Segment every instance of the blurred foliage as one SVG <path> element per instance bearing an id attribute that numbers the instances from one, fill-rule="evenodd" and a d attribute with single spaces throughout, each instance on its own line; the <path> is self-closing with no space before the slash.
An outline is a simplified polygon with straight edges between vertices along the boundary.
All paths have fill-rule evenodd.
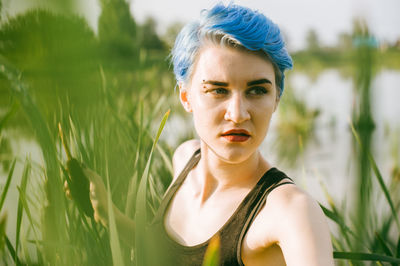
<path id="1" fill-rule="evenodd" d="M 180 22 L 175 22 L 168 26 L 168 27 L 165 33 L 162 37 L 163 40 L 171 50 L 175 42 L 175 40 L 181 29 L 183 28 L 184 24 Z"/>
<path id="2" fill-rule="evenodd" d="M 320 42 L 318 38 L 317 32 L 313 29 L 311 29 L 306 33 L 306 37 L 307 49 L 309 51 L 315 51 L 320 49 Z"/>
<path id="3" fill-rule="evenodd" d="M 292 88 L 288 87 L 285 92 L 285 94 L 281 101 L 278 111 L 279 116 L 277 126 L 278 135 L 276 141 L 274 143 L 277 154 L 281 162 L 293 167 L 302 161 L 300 159 L 305 148 L 311 140 L 313 140 L 315 136 L 314 132 L 315 128 L 316 120 L 318 117 L 320 111 L 317 109 L 312 109 L 308 107 L 304 100 L 295 94 Z"/>
<path id="4" fill-rule="evenodd" d="M 161 141 L 154 151 L 152 165 L 148 164 L 156 125 L 169 107 L 179 104 L 172 90 L 176 85 L 167 60 L 169 49 L 183 24 L 177 23 L 170 26 L 163 37 L 156 33 L 156 20 L 150 17 L 142 24 L 138 24 L 129 12 L 129 3 L 124 0 L 100 0 L 101 11 L 96 34 L 84 19 L 76 15 L 77 1 L 39 1 L 40 5 L 48 8 L 36 9 L 2 20 L 0 27 L 0 154 L 2 170 L 7 176 L 6 186 L 1 187 L 2 203 L 6 197 L 11 180 L 20 179 L 18 205 L 12 212 L 17 213 L 16 240 L 6 236 L 4 213 L 0 221 L 0 263 L 38 265 L 110 265 L 115 257 L 115 234 L 83 215 L 72 202 L 65 199 L 62 187 L 65 177 L 65 159 L 57 131 L 57 123 L 61 123 L 71 147 L 73 156 L 100 174 L 109 185 L 112 201 L 131 218 L 137 213 L 135 202 L 142 176 L 147 176 L 140 194 L 147 199 L 146 213 L 150 219 L 171 179 L 171 148 Z M 353 119 L 360 134 L 363 147 L 369 151 L 371 144 L 372 124 L 368 90 L 374 74 L 381 68 L 400 68 L 400 50 L 392 47 L 382 50 L 354 47 L 354 38 L 361 34 L 356 29 L 354 34 L 341 34 L 338 47 L 322 47 L 315 31 L 310 31 L 307 37 L 308 49 L 293 54 L 296 69 L 315 77 L 328 67 L 336 67 L 344 76 L 355 77 L 357 103 Z M 354 210 L 352 220 L 357 236 L 353 239 L 344 224 L 345 210 L 330 206 L 332 212 L 340 228 L 340 236 L 334 239 L 335 251 L 358 251 L 383 253 L 394 257 L 387 250 L 395 250 L 395 240 L 389 237 L 394 218 L 389 215 L 382 218 L 384 224 L 376 230 L 374 222 L 361 223 L 370 216 L 374 201 L 370 162 L 354 144 L 355 156 L 360 169 L 357 177 L 361 190 L 355 192 L 359 200 Z M 285 93 L 279 112 L 277 151 L 282 160 L 295 164 L 308 144 L 312 142 L 319 111 L 311 108 L 289 88 Z M 12 142 L 21 137 L 34 139 L 40 146 L 43 158 L 39 165 L 12 152 Z M 129 245 L 121 245 L 121 253 L 125 264 L 133 264 L 137 255 Z M 398 159 L 394 161 L 390 191 L 398 189 L 399 170 Z M 16 163 L 25 169 L 20 176 L 13 172 Z M 397 210 L 399 209 L 399 198 L 393 197 Z M 176 113 L 183 109 L 172 108 Z"/>
<path id="5" fill-rule="evenodd" d="M 51 124 L 60 120 L 60 110 L 67 110 L 69 104 L 80 113 L 89 106 L 94 106 L 99 96 L 100 81 L 98 71 L 100 62 L 98 44 L 93 33 L 82 18 L 74 17 L 69 17 L 53 14 L 48 11 L 34 10 L 11 19 L 0 28 L 0 54 L 6 57 L 8 62 L 23 73 L 24 80 L 30 84 L 32 88 L 30 92 L 40 110 Z M 9 82 L 3 78 L 0 82 L 1 106 L 8 106 L 10 99 Z M 21 127 L 21 132 L 29 132 L 25 118 L 22 113 L 17 113 L 18 119 L 10 120 L 11 126 Z M 11 101 L 14 100 L 11 93 Z"/>
<path id="6" fill-rule="evenodd" d="M 353 132 L 353 156 L 356 167 L 353 178 L 354 188 L 352 192 L 351 199 L 354 203 L 348 211 L 344 206 L 337 208 L 327 190 L 325 189 L 330 206 L 330 210 L 324 208 L 325 213 L 339 226 L 339 234 L 333 236 L 333 244 L 336 251 L 335 257 L 349 259 L 350 265 L 365 265 L 365 261 L 375 261 L 372 265 L 382 265 L 381 261 L 392 262 L 392 265 L 397 265 L 400 261 L 400 225 L 399 221 L 400 201 L 394 188 L 399 188 L 399 182 L 395 179 L 398 162 L 398 156 L 394 156 L 395 163 L 391 177 L 383 177 L 373 157 L 373 133 L 375 129 L 375 123 L 372 115 L 374 111 L 371 102 L 371 84 L 378 66 L 376 59 L 378 55 L 376 39 L 370 33 L 366 23 L 362 20 L 357 20 L 354 25 L 353 42 L 355 51 L 353 66 L 355 70 L 354 79 L 354 103 L 352 113 L 352 121 L 351 128 Z M 386 204 L 385 209 L 390 209 L 382 213 L 382 198 Z M 353 251 L 353 254 L 345 254 L 345 251 Z"/>
<path id="7" fill-rule="evenodd" d="M 66 201 L 62 188 L 65 177 L 61 164 L 65 163 L 57 132 L 57 123 L 61 122 L 70 142 L 73 156 L 100 174 L 103 178 L 110 177 L 110 190 L 113 202 L 130 216 L 134 215 L 136 206 L 127 207 L 132 197 L 126 194 L 136 191 L 150 151 L 155 122 L 168 107 L 164 94 L 174 88 L 174 81 L 166 60 L 169 51 L 155 32 L 155 22 L 149 21 L 142 25 L 137 25 L 129 12 L 128 3 L 123 0 L 101 1 L 102 12 L 99 20 L 97 36 L 84 19 L 70 12 L 56 13 L 47 9 L 33 9 L 4 21 L 0 28 L 0 121 L 9 120 L 0 129 L 0 152 L 3 169 L 12 178 L 18 178 L 9 167 L 12 160 L 9 131 L 16 132 L 12 140 L 21 134 L 24 138 L 34 138 L 39 144 L 44 159 L 43 166 L 23 173 L 24 186 L 20 186 L 17 231 L 16 242 L 8 241 L 6 247 L 8 251 L 2 259 L 3 264 L 16 263 L 62 265 L 110 265 L 112 258 L 109 231 L 83 216 L 71 201 Z M 156 159 L 150 170 L 148 201 L 149 215 L 156 208 L 164 191 L 171 179 L 170 164 L 171 150 L 164 143 L 160 143 L 154 155 Z M 131 247 L 123 246 L 122 250 L 126 264 L 132 264 Z M 54 3 L 56 11 L 64 5 Z"/>
<path id="8" fill-rule="evenodd" d="M 306 73 L 312 77 L 316 77 L 324 70 L 328 68 L 334 68 L 339 71 L 342 76 L 346 78 L 351 78 L 356 75 L 358 71 L 357 67 L 354 63 L 357 59 L 357 48 L 354 42 L 357 37 L 357 20 L 353 20 L 353 33 L 340 33 L 337 38 L 337 44 L 333 46 L 328 46 L 321 44 L 317 32 L 310 28 L 305 37 L 306 45 L 306 49 L 297 51 L 291 54 L 294 61 L 296 70 Z M 380 43 L 375 38 L 376 56 L 374 64 L 375 71 L 378 71 L 384 68 L 387 69 L 400 69 L 400 50 L 398 46 L 385 43 L 384 42 Z"/>

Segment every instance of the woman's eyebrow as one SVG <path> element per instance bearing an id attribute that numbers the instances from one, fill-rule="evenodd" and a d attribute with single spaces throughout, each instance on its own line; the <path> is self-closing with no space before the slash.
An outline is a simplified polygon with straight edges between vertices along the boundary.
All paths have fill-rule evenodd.
<path id="1" fill-rule="evenodd" d="M 202 84 L 207 84 L 219 86 L 228 87 L 230 83 L 218 81 L 212 80 L 203 80 Z M 269 80 L 265 78 L 264 79 L 260 79 L 251 81 L 247 83 L 247 86 L 257 85 L 262 84 L 269 83 L 267 84 L 271 84 L 273 83 Z"/>
<path id="2" fill-rule="evenodd" d="M 247 85 L 248 86 L 263 84 L 266 83 L 271 84 L 273 83 L 269 80 L 264 78 L 265 79 L 261 79 L 248 82 Z"/>
<path id="3" fill-rule="evenodd" d="M 203 80 L 202 84 L 207 84 L 219 86 L 228 87 L 229 84 L 226 82 L 217 81 L 211 80 Z"/>

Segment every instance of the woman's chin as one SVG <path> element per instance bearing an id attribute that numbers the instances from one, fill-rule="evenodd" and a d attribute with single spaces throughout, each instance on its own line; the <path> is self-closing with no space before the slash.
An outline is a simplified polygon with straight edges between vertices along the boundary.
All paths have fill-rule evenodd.
<path id="1" fill-rule="evenodd" d="M 252 153 L 247 149 L 242 148 L 244 147 L 230 147 L 221 150 L 218 155 L 224 162 L 232 164 L 237 164 L 241 163 L 245 161 L 250 157 Z"/>
<path id="2" fill-rule="evenodd" d="M 215 159 L 231 164 L 238 164 L 244 162 L 249 159 L 251 155 L 255 153 L 257 149 L 253 143 L 246 142 L 244 143 L 230 143 L 225 141 L 221 142 L 213 142 L 215 143 L 210 142 L 202 141 L 202 154 L 206 155 L 210 152 L 218 158 Z"/>

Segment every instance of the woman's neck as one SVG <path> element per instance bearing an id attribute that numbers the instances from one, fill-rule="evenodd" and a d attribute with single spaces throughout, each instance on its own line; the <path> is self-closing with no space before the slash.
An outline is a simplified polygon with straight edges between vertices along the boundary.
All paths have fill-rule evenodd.
<path id="1" fill-rule="evenodd" d="M 225 161 L 216 154 L 203 143 L 201 143 L 201 158 L 198 164 L 195 168 L 193 172 L 196 190 L 196 191 L 200 198 L 201 202 L 205 202 L 213 193 L 236 188 L 240 188 L 251 189 L 256 184 L 259 179 L 270 167 L 269 163 L 263 158 L 258 150 L 257 150 L 244 161 L 237 163 L 230 163 Z"/>

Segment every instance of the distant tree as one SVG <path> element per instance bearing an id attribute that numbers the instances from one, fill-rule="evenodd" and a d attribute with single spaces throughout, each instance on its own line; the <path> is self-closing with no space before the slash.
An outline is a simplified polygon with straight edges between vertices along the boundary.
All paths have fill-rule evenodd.
<path id="1" fill-rule="evenodd" d="M 108 60 L 106 65 L 110 67 L 116 67 L 117 65 L 121 66 L 122 61 L 134 63 L 137 56 L 137 48 L 138 44 L 137 39 L 137 31 L 135 22 L 129 11 L 129 4 L 124 0 L 100 0 L 102 11 L 99 19 L 98 28 L 99 39 L 104 50 L 105 55 Z M 135 64 L 128 64 L 130 69 Z"/>
<path id="2" fill-rule="evenodd" d="M 4 9 L 4 14 L 7 14 L 8 10 L 13 6 L 18 6 L 19 13 L 25 12 L 34 9 L 44 9 L 58 14 L 69 15 L 79 13 L 80 9 L 79 0 L 34 0 L 35 1 L 29 0 L 0 0 L 0 5 L 3 5 Z M 13 3 L 16 2 L 17 4 Z M 0 9 L 1 11 L 1 6 Z"/>
<path id="3" fill-rule="evenodd" d="M 0 28 L 0 55 L 16 68 L 23 73 L 24 80 L 30 84 L 32 94 L 46 115 L 53 116 L 58 103 L 55 97 L 68 95 L 72 105 L 85 108 L 99 92 L 98 68 L 99 64 L 99 55 L 98 42 L 93 32 L 82 17 L 74 16 L 57 15 L 48 11 L 40 10 L 33 10 L 9 19 Z M 0 91 L 8 91 L 7 83 L 0 79 Z M 0 98 L 0 104 L 8 99 Z"/>
<path id="4" fill-rule="evenodd" d="M 151 17 L 148 17 L 142 25 L 138 27 L 139 29 L 139 42 L 140 48 L 161 50 L 165 49 L 165 46 L 163 42 L 158 35 L 156 31 L 156 28 L 157 24 L 155 19 Z"/>
<path id="5" fill-rule="evenodd" d="M 319 40 L 317 32 L 313 29 L 309 29 L 307 33 L 306 34 L 306 39 L 307 49 L 311 51 L 319 50 L 320 46 Z"/>
<path id="6" fill-rule="evenodd" d="M 338 45 L 339 49 L 343 50 L 348 49 L 350 49 L 352 46 L 352 35 L 348 33 L 343 33 L 345 32 L 338 34 Z"/>
<path id="7" fill-rule="evenodd" d="M 394 43 L 393 47 L 399 49 L 400 51 L 400 39 L 399 39 Z"/>

